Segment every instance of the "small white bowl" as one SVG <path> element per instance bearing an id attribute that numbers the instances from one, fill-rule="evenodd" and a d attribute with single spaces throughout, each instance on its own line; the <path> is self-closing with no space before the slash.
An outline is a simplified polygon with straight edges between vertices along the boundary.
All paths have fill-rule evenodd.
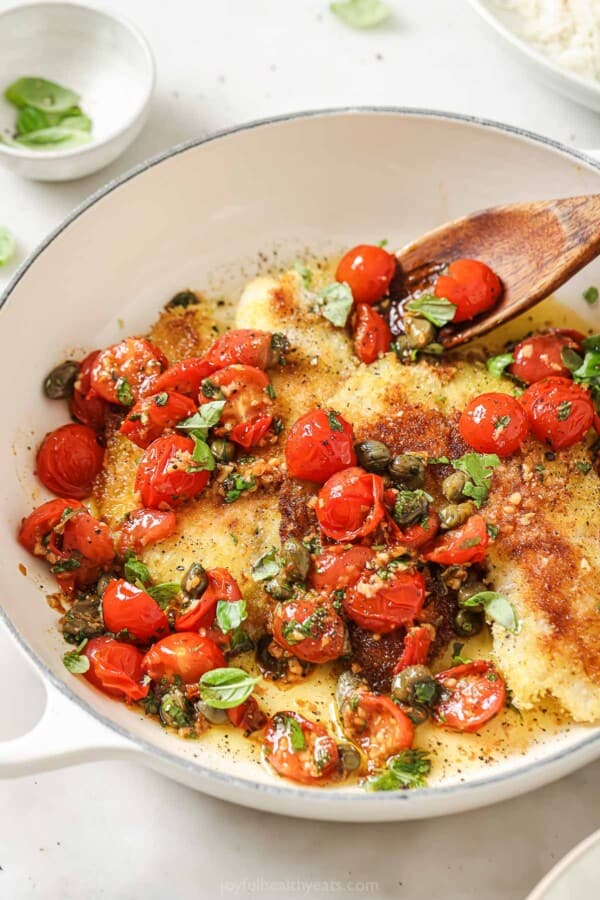
<path id="1" fill-rule="evenodd" d="M 138 134 L 146 119 L 155 83 L 155 65 L 149 46 L 138 30 L 119 17 L 81 4 L 40 2 L 9 9 L 0 14 L 0 133 L 9 135 L 14 129 L 17 111 L 4 97 L 4 89 L 18 78 L 24 76 L 40 76 L 72 89 L 81 95 L 81 108 L 92 120 L 92 142 L 73 149 L 33 150 L 27 147 L 17 148 L 0 143 L 0 161 L 17 174 L 34 180 L 65 181 L 88 175 L 108 165 L 126 149 Z"/>

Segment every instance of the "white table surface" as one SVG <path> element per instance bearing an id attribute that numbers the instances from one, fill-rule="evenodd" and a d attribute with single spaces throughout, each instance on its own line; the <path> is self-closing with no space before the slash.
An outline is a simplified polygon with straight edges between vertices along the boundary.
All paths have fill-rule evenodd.
<path id="1" fill-rule="evenodd" d="M 195 794 L 151 772 L 125 763 L 98 764 L 0 783 L 0 898 L 58 900 L 205 898 L 246 894 L 269 898 L 368 896 L 412 900 L 434 896 L 450 900 L 522 898 L 568 849 L 599 826 L 600 762 L 531 795 L 484 810 L 427 822 L 372 826 L 320 824 L 259 814 Z M 480 115 L 525 127 L 578 147 L 600 147 L 600 117 L 531 81 L 523 68 L 503 51 L 464 0 L 391 0 L 394 24 L 374 32 L 353 32 L 330 15 L 325 0 L 114 0 L 112 6 L 141 26 L 155 51 L 158 67 L 157 91 L 149 122 L 135 145 L 108 170 L 66 186 L 23 182 L 0 168 L 0 224 L 8 224 L 16 235 L 21 259 L 78 203 L 111 178 L 169 145 L 247 120 L 296 110 L 366 104 L 430 107 Z M 38 708 L 41 689 L 0 630 L 0 672 L 4 695 L 0 739 L 24 731 Z M 0 289 L 12 273 L 4 269 L 0 275 Z"/>

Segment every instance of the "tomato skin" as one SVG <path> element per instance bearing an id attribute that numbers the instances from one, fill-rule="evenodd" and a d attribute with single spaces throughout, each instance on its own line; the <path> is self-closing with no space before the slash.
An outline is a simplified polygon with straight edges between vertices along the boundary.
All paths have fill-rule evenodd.
<path id="1" fill-rule="evenodd" d="M 55 499 L 43 503 L 23 519 L 18 534 L 18 540 L 27 551 L 36 556 L 46 556 L 47 549 L 42 542 L 47 538 L 55 527 L 59 524 L 64 513 L 69 509 L 83 509 L 82 504 L 76 499 Z"/>
<path id="2" fill-rule="evenodd" d="M 259 418 L 251 422 L 237 424 L 231 431 L 228 436 L 230 440 L 247 450 L 254 446 L 258 445 L 269 430 L 273 421 L 273 415 L 267 415 Z"/>
<path id="3" fill-rule="evenodd" d="M 133 399 L 137 400 L 142 385 L 147 378 L 161 373 L 167 367 L 167 361 L 161 351 L 144 338 L 130 337 L 99 352 L 91 369 L 91 386 L 98 395 L 108 402 L 121 405 L 118 394 L 119 379 L 123 379 L 129 386 Z"/>
<path id="4" fill-rule="evenodd" d="M 150 648 L 144 656 L 142 665 L 144 671 L 153 681 L 158 681 L 164 676 L 181 678 L 184 684 L 197 683 L 202 675 L 215 668 L 225 667 L 227 663 L 224 655 L 217 645 L 209 638 L 193 632 L 177 632 L 164 637 Z"/>
<path id="5" fill-rule="evenodd" d="M 278 356 L 271 350 L 272 333 L 253 329 L 237 329 L 226 332 L 215 340 L 205 353 L 203 358 L 205 362 L 213 366 L 215 370 L 224 368 L 233 364 L 245 365 L 264 370 L 273 365 Z"/>
<path id="6" fill-rule="evenodd" d="M 96 350 L 87 355 L 80 365 L 80 369 L 69 404 L 71 415 L 81 423 L 90 427 L 97 432 L 104 431 L 107 415 L 110 410 L 110 404 L 96 393 L 91 386 L 91 371 L 100 351 Z"/>
<path id="7" fill-rule="evenodd" d="M 502 458 L 517 451 L 527 436 L 529 429 L 528 422 L 521 405 L 517 399 L 509 395 L 497 392 L 491 392 L 480 395 L 472 400 L 461 414 L 458 425 L 459 431 L 464 440 L 479 453 L 495 453 Z"/>
<path id="8" fill-rule="evenodd" d="M 159 392 L 144 397 L 136 402 L 121 425 L 120 433 L 126 436 L 135 444 L 142 449 L 146 449 L 152 441 L 161 436 L 166 429 L 172 428 L 180 421 L 194 414 L 197 408 L 195 403 L 190 398 L 175 392 Z"/>
<path id="9" fill-rule="evenodd" d="M 288 474 L 294 477 L 323 484 L 329 478 L 342 469 L 356 465 L 356 459 L 352 426 L 337 413 L 316 408 L 310 410 L 298 419 L 291 428 L 286 443 L 285 451 Z M 335 420 L 340 430 L 331 427 L 330 415 Z"/>
<path id="10" fill-rule="evenodd" d="M 243 730 L 247 735 L 262 728 L 266 723 L 267 717 L 258 704 L 254 697 L 251 696 L 241 705 L 227 710 L 228 718 L 233 725 Z"/>
<path id="11" fill-rule="evenodd" d="M 529 387 L 520 398 L 532 431 L 539 440 L 549 444 L 553 450 L 559 450 L 573 445 L 581 440 L 593 423 L 595 413 L 593 404 L 589 395 L 582 387 L 568 379 L 553 376 L 537 382 Z M 567 414 L 563 418 L 563 409 Z"/>
<path id="12" fill-rule="evenodd" d="M 409 629 L 405 637 L 403 651 L 394 669 L 394 674 L 397 674 L 410 666 L 426 664 L 429 651 L 433 637 L 431 626 L 418 626 Z"/>
<path id="13" fill-rule="evenodd" d="M 325 780 L 337 771 L 340 763 L 338 747 L 335 741 L 322 726 L 307 719 L 295 712 L 285 711 L 275 715 L 268 723 L 264 739 L 268 762 L 281 776 L 303 784 L 313 784 Z M 306 746 L 301 750 L 293 750 L 289 734 L 284 725 L 285 717 L 294 719 L 301 728 Z M 316 763 L 318 758 L 325 760 L 320 764 Z"/>
<path id="14" fill-rule="evenodd" d="M 424 523 L 416 523 L 401 529 L 389 514 L 386 513 L 385 531 L 391 536 L 393 544 L 400 544 L 409 549 L 414 550 L 421 548 L 431 541 L 439 531 L 440 520 L 438 514 L 431 508 Z"/>
<path id="15" fill-rule="evenodd" d="M 348 283 L 352 292 L 355 303 L 372 305 L 381 300 L 387 292 L 391 281 L 396 270 L 396 258 L 381 247 L 363 244 L 355 246 L 346 253 L 339 262 L 336 273 L 336 281 Z"/>
<path id="16" fill-rule="evenodd" d="M 375 530 L 383 518 L 385 510 L 383 504 L 384 481 L 381 477 L 367 472 L 359 467 L 350 467 L 331 476 L 319 491 L 316 512 L 320 527 L 326 536 L 336 541 L 346 541 L 365 536 Z"/>
<path id="17" fill-rule="evenodd" d="M 142 503 L 145 507 L 164 509 L 176 507 L 200 494 L 206 486 L 210 478 L 210 473 L 205 470 L 194 472 L 187 471 L 193 464 L 191 459 L 194 448 L 194 441 L 190 438 L 175 434 L 156 438 L 145 451 L 138 465 L 135 482 L 135 489 L 140 492 Z"/>
<path id="18" fill-rule="evenodd" d="M 384 318 L 367 304 L 360 303 L 357 307 L 354 335 L 354 350 L 358 358 L 365 364 L 372 364 L 380 355 L 389 352 L 391 341 L 391 332 L 387 323 Z"/>
<path id="19" fill-rule="evenodd" d="M 432 548 L 423 554 L 425 560 L 443 565 L 459 565 L 471 562 L 479 562 L 484 560 L 489 538 L 485 521 L 480 515 L 476 514 L 468 519 L 464 525 L 438 536 L 434 543 Z"/>
<path id="20" fill-rule="evenodd" d="M 351 698 L 355 702 L 345 702 L 340 711 L 343 731 L 348 739 L 359 745 L 367 756 L 370 770 L 382 767 L 389 757 L 411 747 L 414 739 L 414 725 L 403 711 L 387 697 L 367 691 L 362 691 Z"/>
<path id="21" fill-rule="evenodd" d="M 191 607 L 176 618 L 175 623 L 175 631 L 195 631 L 202 627 L 209 628 L 213 623 L 218 600 L 237 601 L 242 597 L 238 584 L 228 570 L 223 568 L 215 568 L 206 572 L 208 580 L 208 586 L 197 602 L 193 603 Z"/>
<path id="22" fill-rule="evenodd" d="M 149 691 L 149 685 L 141 685 L 143 674 L 142 665 L 143 655 L 139 650 L 130 644 L 123 643 L 108 636 L 101 636 L 90 639 L 82 651 L 86 655 L 90 663 L 90 667 L 84 675 L 86 679 L 106 694 L 128 701 L 135 701 L 145 698 Z"/>
<path id="23" fill-rule="evenodd" d="M 134 642 L 145 643 L 159 638 L 168 633 L 169 629 L 167 617 L 156 601 L 148 593 L 123 579 L 110 582 L 105 590 L 102 598 L 103 618 L 106 629 L 115 634 L 127 631 Z"/>
<path id="24" fill-rule="evenodd" d="M 151 389 L 153 393 L 159 393 L 163 391 L 172 391 L 196 399 L 203 380 L 215 371 L 215 367 L 203 358 L 197 357 L 190 357 L 169 367 L 166 371 L 161 374 L 152 382 Z"/>
<path id="25" fill-rule="evenodd" d="M 218 371 L 203 382 L 198 401 L 200 405 L 210 402 L 215 399 L 214 389 L 219 389 L 225 398 L 226 402 L 221 414 L 219 424 L 214 430 L 216 435 L 228 438 L 248 449 L 264 436 L 272 420 L 273 401 L 267 392 L 270 384 L 268 376 L 260 369 L 246 365 L 234 364 Z M 269 421 L 266 429 L 264 420 L 268 417 Z"/>
<path id="26" fill-rule="evenodd" d="M 150 544 L 159 542 L 168 538 L 176 531 L 177 523 L 176 516 L 173 511 L 162 511 L 144 508 L 132 511 L 121 527 L 118 547 L 120 553 L 124 554 L 127 549 L 138 553 Z"/>
<path id="27" fill-rule="evenodd" d="M 580 341 L 575 340 L 571 332 L 565 332 L 557 329 L 550 332 L 536 334 L 524 339 L 516 345 L 513 351 L 514 363 L 507 369 L 511 374 L 527 384 L 532 384 L 546 377 L 553 376 L 570 377 L 570 371 L 564 364 L 561 354 L 563 349 L 568 348 L 581 353 Z"/>
<path id="28" fill-rule="evenodd" d="M 87 510 L 82 509 L 70 517 L 66 522 L 62 531 L 62 545 L 59 557 L 62 559 L 81 558 L 81 563 L 79 567 L 71 572 L 58 574 L 57 581 L 62 585 L 68 585 L 73 578 L 75 586 L 84 586 L 96 580 L 99 576 L 102 569 L 113 562 L 115 554 L 111 533 L 107 525 L 93 517 Z M 50 546 L 54 547 L 54 539 L 51 537 Z"/>
<path id="29" fill-rule="evenodd" d="M 343 654 L 345 633 L 344 624 L 341 618 L 333 609 L 306 599 L 300 599 L 278 604 L 273 614 L 273 637 L 278 644 L 300 659 L 313 663 L 324 663 L 338 658 Z M 310 630 L 312 636 L 299 640 L 284 636 L 284 629 L 286 625 L 293 628 L 295 623 L 302 626 L 310 616 L 318 617 Z"/>
<path id="30" fill-rule="evenodd" d="M 346 547 L 342 545 L 334 545 L 326 549 L 314 559 L 314 565 L 310 578 L 311 583 L 315 590 L 330 593 L 336 590 L 353 586 L 359 579 L 366 565 L 375 558 L 375 552 L 369 547 L 357 545 Z"/>
<path id="31" fill-rule="evenodd" d="M 343 608 L 346 615 L 364 629 L 381 634 L 389 633 L 401 626 L 412 623 L 421 610 L 425 597 L 425 581 L 423 575 L 417 569 L 408 569 L 391 573 L 385 581 L 374 571 L 366 571 L 361 578 L 347 593 L 343 601 Z"/>
<path id="32" fill-rule="evenodd" d="M 104 448 L 99 444 L 97 434 L 88 426 L 77 424 L 67 424 L 46 435 L 38 451 L 36 462 L 38 477 L 49 490 L 61 497 L 74 497 L 80 500 L 89 496 L 92 492 L 94 480 L 101 470 L 104 456 Z"/>
<path id="33" fill-rule="evenodd" d="M 460 259 L 451 263 L 448 268 L 448 275 L 439 275 L 434 290 L 435 296 L 448 299 L 452 303 L 458 308 L 452 322 L 457 323 L 469 320 L 495 306 L 499 299 L 503 290 L 501 281 L 491 268 L 479 261 L 468 259 Z"/>
<path id="34" fill-rule="evenodd" d="M 450 692 L 449 698 L 442 700 L 436 707 L 435 714 L 437 721 L 445 727 L 457 731 L 467 733 L 476 731 L 499 712 L 504 707 L 506 700 L 505 682 L 495 670 L 492 664 L 483 660 L 477 660 L 439 673 L 435 677 L 445 690 Z"/>

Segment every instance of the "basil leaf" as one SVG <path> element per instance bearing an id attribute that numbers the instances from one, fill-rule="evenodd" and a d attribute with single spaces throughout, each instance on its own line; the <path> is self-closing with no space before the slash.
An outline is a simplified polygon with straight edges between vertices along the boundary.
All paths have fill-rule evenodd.
<path id="1" fill-rule="evenodd" d="M 9 229 L 4 226 L 0 226 L 0 266 L 4 265 L 11 260 L 14 254 L 15 246 L 15 240 Z"/>
<path id="2" fill-rule="evenodd" d="M 80 97 L 77 93 L 54 82 L 39 77 L 21 77 L 12 83 L 5 91 L 5 98 L 19 108 L 27 106 L 50 113 L 57 113 L 64 112 L 79 104 Z"/>
<path id="3" fill-rule="evenodd" d="M 508 631 L 512 633 L 517 633 L 519 628 L 517 617 L 513 606 L 499 593 L 492 591 L 484 591 L 476 594 L 461 603 L 464 607 L 474 607 L 483 606 L 486 614 L 487 618 L 500 625 Z"/>
<path id="4" fill-rule="evenodd" d="M 116 392 L 119 403 L 125 406 L 129 406 L 133 405 L 134 400 L 130 384 L 125 378 L 122 377 L 118 379 L 116 386 Z"/>
<path id="5" fill-rule="evenodd" d="M 577 380 L 587 380 L 600 377 L 600 351 L 587 351 L 584 359 L 580 366 L 573 373 L 573 377 Z"/>
<path id="6" fill-rule="evenodd" d="M 227 504 L 237 501 L 243 492 L 254 488 L 256 483 L 254 478 L 246 479 L 242 476 L 238 474 L 227 477 L 224 481 L 223 485 L 225 489 L 224 500 Z"/>
<path id="7" fill-rule="evenodd" d="M 281 725 L 283 729 L 289 736 L 291 747 L 293 751 L 301 751 L 306 749 L 306 740 L 301 726 L 293 716 L 285 713 L 278 713 L 273 717 L 277 726 Z"/>
<path id="8" fill-rule="evenodd" d="M 76 570 L 81 566 L 81 560 L 75 556 L 61 561 L 51 566 L 50 570 L 53 575 Z"/>
<path id="9" fill-rule="evenodd" d="M 510 353 L 505 353 L 489 358 L 486 364 L 488 371 L 494 376 L 499 377 L 503 374 L 505 369 L 514 362 L 514 356 Z"/>
<path id="10" fill-rule="evenodd" d="M 313 274 L 311 270 L 305 265 L 299 261 L 295 262 L 293 267 L 302 280 L 304 287 L 309 288 L 311 287 L 313 278 Z"/>
<path id="11" fill-rule="evenodd" d="M 472 499 L 479 508 L 487 498 L 491 485 L 493 469 L 500 464 L 500 458 L 495 454 L 479 454 L 473 452 L 451 461 L 451 465 L 457 470 L 461 471 L 468 475 L 469 479 L 463 489 L 463 494 Z"/>
<path id="12" fill-rule="evenodd" d="M 587 337 L 583 340 L 581 344 L 584 351 L 596 352 L 600 352 L 600 334 L 596 334 Z"/>
<path id="13" fill-rule="evenodd" d="M 464 665 L 474 661 L 470 658 L 461 656 L 464 645 L 464 643 L 455 642 L 453 643 L 452 662 L 453 665 Z"/>
<path id="14" fill-rule="evenodd" d="M 139 582 L 143 585 L 149 584 L 151 580 L 151 576 L 147 567 L 142 561 L 136 558 L 132 551 L 127 551 L 124 563 L 124 578 L 131 583 L 135 584 Z"/>
<path id="15" fill-rule="evenodd" d="M 571 372 L 574 372 L 582 365 L 583 361 L 582 357 L 570 347 L 563 347 L 561 350 L 561 359 L 566 368 Z"/>
<path id="16" fill-rule="evenodd" d="M 236 601 L 218 600 L 216 610 L 216 619 L 220 629 L 224 634 L 236 630 L 247 617 L 247 608 L 245 600 L 241 599 Z"/>
<path id="17" fill-rule="evenodd" d="M 582 293 L 582 297 L 587 303 L 591 305 L 596 303 L 600 295 L 598 288 L 594 286 L 590 286 Z"/>
<path id="18" fill-rule="evenodd" d="M 456 313 L 457 307 L 445 298 L 439 298 L 432 294 L 424 294 L 408 302 L 405 307 L 406 311 L 417 314 L 426 319 L 437 327 L 441 327 L 447 324 L 454 319 Z"/>
<path id="19" fill-rule="evenodd" d="M 148 594 L 153 597 L 160 606 L 164 608 L 171 600 L 181 592 L 181 587 L 179 583 L 169 582 L 165 582 L 157 585 L 151 586 L 145 589 Z"/>
<path id="20" fill-rule="evenodd" d="M 18 135 L 15 140 L 17 144 L 22 144 L 32 148 L 43 147 L 50 144 L 60 144 L 59 149 L 69 149 L 91 142 L 91 137 L 83 131 L 65 127 L 61 125 L 58 125 Z"/>
<path id="21" fill-rule="evenodd" d="M 79 644 L 75 650 L 67 652 L 63 655 L 63 662 L 68 671 L 74 674 L 82 674 L 88 671 L 90 667 L 89 658 L 85 655 L 80 653 L 88 642 L 87 637 Z"/>
<path id="22" fill-rule="evenodd" d="M 350 287 L 345 283 L 335 282 L 322 289 L 319 293 L 319 312 L 336 327 L 345 327 L 354 302 Z"/>
<path id="23" fill-rule="evenodd" d="M 19 112 L 16 124 L 17 132 L 21 135 L 46 128 L 50 125 L 49 120 L 45 113 L 31 106 L 25 106 Z"/>
<path id="24" fill-rule="evenodd" d="M 69 115 L 62 118 L 60 124 L 62 128 L 69 129 L 73 131 L 89 133 L 92 128 L 92 120 L 87 116 L 81 113 L 79 114 Z"/>
<path id="25" fill-rule="evenodd" d="M 431 770 L 431 760 L 429 754 L 425 751 L 414 749 L 404 750 L 388 759 L 386 769 L 380 773 L 367 779 L 365 787 L 370 791 L 394 790 L 426 787 L 426 780 Z"/>
<path id="26" fill-rule="evenodd" d="M 191 432 L 196 432 L 197 437 L 204 441 L 208 435 L 208 430 L 219 423 L 226 400 L 215 400 L 201 405 L 196 413 L 190 417 L 179 422 L 176 427 L 180 430 Z"/>
<path id="27" fill-rule="evenodd" d="M 254 581 L 259 582 L 269 579 L 277 575 L 281 570 L 283 563 L 275 547 L 271 549 L 256 560 L 251 569 L 251 573 Z"/>
<path id="28" fill-rule="evenodd" d="M 194 442 L 194 449 L 192 455 L 192 460 L 194 465 L 188 468 L 188 472 L 209 471 L 213 471 L 216 466 L 216 460 L 208 444 L 198 436 L 196 432 L 192 432 L 191 436 Z"/>
<path id="29" fill-rule="evenodd" d="M 217 668 L 205 673 L 201 678 L 199 683 L 201 698 L 207 705 L 217 709 L 228 709 L 242 704 L 251 694 L 255 684 L 260 681 L 260 677 L 252 677 L 243 669 L 232 667 Z"/>
<path id="30" fill-rule="evenodd" d="M 381 0 L 344 0 L 344 2 L 332 2 L 329 7 L 333 13 L 346 24 L 353 28 L 360 29 L 372 28 L 382 23 L 389 17 L 390 13 L 388 6 Z"/>

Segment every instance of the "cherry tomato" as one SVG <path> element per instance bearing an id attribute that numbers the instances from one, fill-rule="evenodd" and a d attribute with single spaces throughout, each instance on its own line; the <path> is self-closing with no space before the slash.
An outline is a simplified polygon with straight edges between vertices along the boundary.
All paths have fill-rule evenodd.
<path id="1" fill-rule="evenodd" d="M 128 514 L 127 518 L 121 527 L 119 542 L 119 552 L 123 555 L 128 548 L 137 554 L 148 545 L 162 541 L 171 536 L 176 530 L 176 517 L 174 511 L 161 511 L 150 509 L 138 509 Z"/>
<path id="2" fill-rule="evenodd" d="M 440 275 L 437 280 L 434 291 L 435 295 L 447 299 L 458 308 L 452 321 L 456 323 L 468 320 L 486 311 L 496 305 L 502 293 L 502 283 L 496 274 L 485 264 L 476 260 L 464 259 L 459 259 L 449 265 L 447 275 Z"/>
<path id="3" fill-rule="evenodd" d="M 272 333 L 253 329 L 238 329 L 229 331 L 217 338 L 205 353 L 203 359 L 217 370 L 235 364 L 240 364 L 265 370 L 275 364 L 279 358 L 279 353 L 272 348 Z"/>
<path id="4" fill-rule="evenodd" d="M 311 583 L 315 590 L 331 593 L 336 590 L 347 588 L 355 584 L 360 577 L 367 564 L 375 558 L 375 553 L 371 548 L 358 545 L 354 546 L 333 545 L 324 550 L 314 561 L 314 567 L 311 577 Z"/>
<path id="5" fill-rule="evenodd" d="M 261 370 L 255 367 L 235 364 L 222 369 L 203 382 L 199 397 L 199 403 L 203 404 L 216 399 L 225 399 L 226 403 L 222 411 L 219 425 L 214 430 L 218 436 L 226 437 L 243 447 L 248 449 L 264 436 L 272 420 L 273 401 L 268 393 L 270 383 L 267 375 Z M 269 421 L 265 429 L 265 421 L 268 417 Z M 257 431 L 256 426 L 260 421 L 260 426 Z"/>
<path id="6" fill-rule="evenodd" d="M 208 586 L 199 599 L 192 602 L 190 608 L 177 617 L 175 621 L 175 630 L 180 631 L 196 631 L 201 627 L 208 628 L 212 625 L 218 600 L 237 601 L 242 596 L 237 582 L 225 568 L 215 568 L 206 572 L 208 580 Z"/>
<path id="7" fill-rule="evenodd" d="M 212 669 L 227 666 L 226 660 L 221 650 L 211 639 L 193 632 L 172 633 L 151 646 L 143 658 L 143 670 L 153 681 L 159 681 L 163 676 L 178 677 L 186 684 L 198 682 L 201 676 Z"/>
<path id="8" fill-rule="evenodd" d="M 507 370 L 513 375 L 526 383 L 531 384 L 549 376 L 555 376 L 570 377 L 570 372 L 562 360 L 562 351 L 566 348 L 581 353 L 580 341 L 574 339 L 571 332 L 565 332 L 558 329 L 550 332 L 542 333 L 526 338 L 517 344 L 513 351 L 514 362 Z"/>
<path id="9" fill-rule="evenodd" d="M 266 724 L 267 718 L 264 712 L 262 711 L 254 697 L 251 696 L 242 704 L 227 710 L 228 718 L 233 725 L 243 730 L 247 735 L 262 728 Z"/>
<path id="10" fill-rule="evenodd" d="M 322 781 L 334 774 L 339 767 L 339 751 L 335 741 L 322 726 L 307 719 L 295 712 L 286 711 L 277 713 L 269 722 L 266 729 L 264 741 L 266 757 L 270 765 L 282 776 L 299 783 L 310 784 Z"/>
<path id="11" fill-rule="evenodd" d="M 394 544 L 400 544 L 409 549 L 413 550 L 418 549 L 428 543 L 436 535 L 439 530 L 439 517 L 435 511 L 430 509 L 425 520 L 421 523 L 416 523 L 401 529 L 389 514 L 386 513 L 385 529 Z"/>
<path id="12" fill-rule="evenodd" d="M 142 502 L 145 507 L 165 509 L 178 506 L 201 493 L 209 481 L 210 474 L 207 470 L 195 471 L 192 456 L 194 449 L 194 441 L 190 438 L 175 434 L 158 438 L 146 449 L 138 465 L 135 482 L 135 489 L 140 492 Z"/>
<path id="13" fill-rule="evenodd" d="M 314 663 L 324 663 L 338 658 L 343 654 L 345 633 L 343 621 L 333 608 L 304 599 L 300 599 L 278 604 L 273 614 L 273 635 L 276 642 L 282 647 L 300 659 Z"/>
<path id="14" fill-rule="evenodd" d="M 92 492 L 94 480 L 103 467 L 104 448 L 99 444 L 97 434 L 87 426 L 76 424 L 67 424 L 46 435 L 38 451 L 36 463 L 38 476 L 44 485 L 51 491 L 62 497 L 74 497 L 81 500 L 89 496 Z"/>
<path id="15" fill-rule="evenodd" d="M 470 517 L 463 526 L 456 528 L 437 537 L 432 548 L 424 553 L 425 560 L 443 565 L 461 565 L 467 563 L 479 562 L 484 560 L 489 538 L 485 521 L 481 516 L 476 514 Z"/>
<path id="16" fill-rule="evenodd" d="M 394 670 L 395 675 L 410 666 L 426 664 L 429 651 L 433 636 L 431 626 L 422 625 L 411 628 L 407 631 L 404 641 L 404 645 L 402 653 Z"/>
<path id="17" fill-rule="evenodd" d="M 102 597 L 103 618 L 106 629 L 115 634 L 126 632 L 132 641 L 146 643 L 168 633 L 169 627 L 166 615 L 154 598 L 142 589 L 122 579 L 109 582 Z"/>
<path id="18" fill-rule="evenodd" d="M 461 732 L 474 732 L 493 717 L 504 707 L 506 700 L 505 682 L 488 661 L 477 660 L 439 673 L 435 677 L 442 687 L 449 695 L 438 704 L 435 710 L 435 715 L 438 722 L 448 728 Z"/>
<path id="19" fill-rule="evenodd" d="M 94 518 L 87 510 L 81 508 L 64 520 L 64 524 L 56 526 L 50 536 L 48 543 L 48 559 L 53 565 L 57 582 L 64 593 L 71 594 L 76 588 L 85 587 L 97 581 L 103 569 L 112 563 L 115 553 L 111 534 L 107 525 Z"/>
<path id="20" fill-rule="evenodd" d="M 582 439 L 594 421 L 594 407 L 589 394 L 580 386 L 568 379 L 553 376 L 537 382 L 529 387 L 520 398 L 526 413 L 532 431 L 538 439 L 549 444 L 553 450 L 559 450 L 573 445 Z"/>
<path id="21" fill-rule="evenodd" d="M 384 481 L 380 476 L 369 473 L 358 467 L 350 467 L 331 476 L 319 491 L 316 512 L 320 527 L 327 537 L 340 542 L 365 536 L 375 530 L 383 518 L 385 510 L 383 504 Z"/>
<path id="22" fill-rule="evenodd" d="M 132 337 L 109 347 L 98 354 L 91 370 L 91 387 L 104 399 L 112 403 L 128 406 L 133 401 L 137 399 L 143 382 L 149 377 L 160 374 L 167 367 L 167 362 L 161 351 L 145 339 Z"/>
<path id="23" fill-rule="evenodd" d="M 353 695 L 344 703 L 340 712 L 343 731 L 348 739 L 362 748 L 367 757 L 370 771 L 384 766 L 389 757 L 411 747 L 414 737 L 414 726 L 406 714 L 387 697 L 366 691 L 362 691 Z"/>
<path id="24" fill-rule="evenodd" d="M 197 408 L 195 403 L 189 398 L 181 394 L 165 391 L 146 396 L 136 402 L 121 425 L 120 432 L 125 435 L 140 448 L 145 449 L 152 441 L 161 436 L 166 429 L 172 428 L 180 421 L 193 415 Z"/>
<path id="25" fill-rule="evenodd" d="M 381 247 L 370 245 L 358 245 L 347 252 L 340 261 L 336 273 L 336 281 L 348 283 L 356 303 L 372 305 L 381 300 L 387 292 L 391 281 L 396 269 L 396 258 Z"/>
<path id="26" fill-rule="evenodd" d="M 203 358 L 191 357 L 169 367 L 166 371 L 159 375 L 152 384 L 152 392 L 157 393 L 164 391 L 171 391 L 191 397 L 196 399 L 204 378 L 208 377 L 216 368 Z"/>
<path id="27" fill-rule="evenodd" d="M 105 693 L 129 701 L 135 701 L 145 698 L 149 691 L 149 685 L 140 684 L 144 675 L 142 667 L 143 654 L 131 644 L 126 644 L 108 636 L 101 636 L 90 639 L 82 650 L 91 665 L 85 675 L 86 679 Z"/>
<path id="28" fill-rule="evenodd" d="M 107 415 L 110 409 L 110 404 L 100 396 L 91 388 L 91 371 L 100 351 L 96 350 L 89 354 L 80 364 L 80 369 L 69 404 L 70 411 L 73 417 L 81 423 L 90 427 L 99 432 L 104 431 Z"/>
<path id="29" fill-rule="evenodd" d="M 364 629 L 381 634 L 388 633 L 403 625 L 411 624 L 422 608 L 425 597 L 425 583 L 423 575 L 416 569 L 412 568 L 400 571 L 390 571 L 385 579 L 374 570 L 366 570 L 356 584 L 349 589 L 343 601 L 343 608 L 346 615 Z"/>
<path id="30" fill-rule="evenodd" d="M 517 451 L 527 436 L 529 429 L 527 419 L 518 400 L 510 395 L 494 392 L 480 395 L 472 400 L 461 414 L 458 425 L 459 431 L 464 440 L 479 453 L 494 453 L 501 457 L 507 456 Z"/>
<path id="31" fill-rule="evenodd" d="M 44 503 L 22 520 L 18 535 L 18 540 L 27 551 L 36 556 L 47 556 L 47 541 L 53 529 L 57 526 L 68 511 L 74 509 L 83 509 L 82 504 L 76 499 L 55 499 Z"/>
<path id="32" fill-rule="evenodd" d="M 362 362 L 368 364 L 373 363 L 380 355 L 389 352 L 391 341 L 391 332 L 385 319 L 367 304 L 360 303 L 357 307 L 354 335 L 354 347 L 355 353 Z"/>
<path id="33" fill-rule="evenodd" d="M 285 449 L 288 474 L 297 478 L 323 483 L 334 474 L 340 470 L 356 464 L 356 459 L 352 426 L 334 410 L 312 409 L 296 421 L 290 430 Z"/>

